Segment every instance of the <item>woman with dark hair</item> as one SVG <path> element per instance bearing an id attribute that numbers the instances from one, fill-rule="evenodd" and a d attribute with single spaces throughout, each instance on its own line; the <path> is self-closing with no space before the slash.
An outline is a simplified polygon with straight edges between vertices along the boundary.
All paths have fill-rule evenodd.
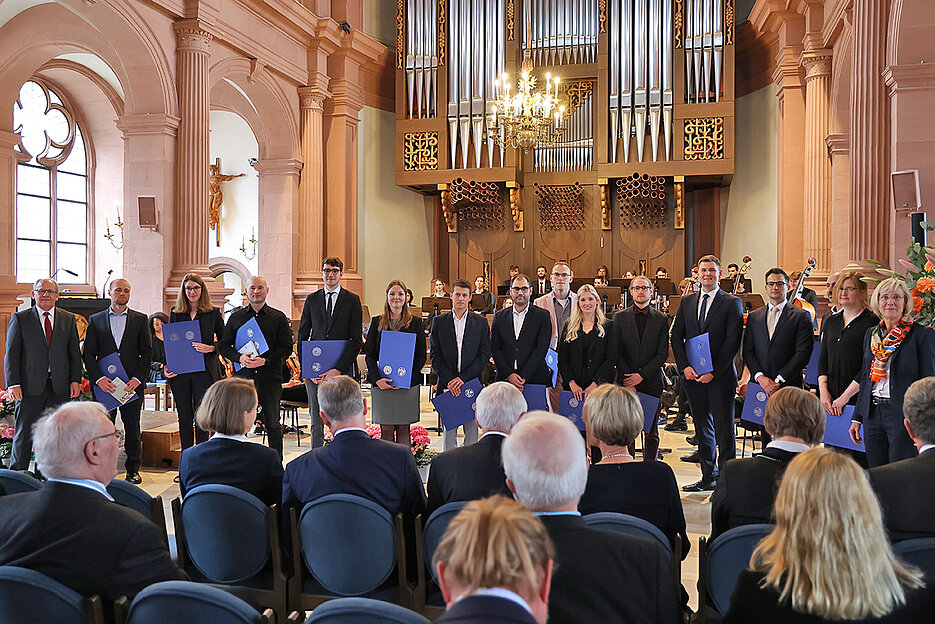
<path id="1" fill-rule="evenodd" d="M 169 316 L 162 311 L 151 314 L 149 317 L 153 350 L 148 381 L 150 383 L 166 382 L 166 378 L 164 373 L 165 363 L 165 349 L 162 328 L 163 324 L 169 322 Z"/>
<path id="2" fill-rule="evenodd" d="M 222 378 L 221 367 L 214 344 L 223 337 L 224 323 L 220 309 L 213 307 L 204 279 L 199 274 L 189 273 L 183 277 L 175 304 L 169 316 L 169 322 L 198 321 L 200 330 L 200 340 L 192 343 L 193 347 L 204 356 L 205 370 L 200 372 L 176 374 L 166 369 L 166 374 L 175 399 L 178 413 L 181 447 L 185 449 L 208 439 L 208 432 L 196 426 L 194 419 L 195 413 L 205 393 L 214 381 Z"/>
<path id="3" fill-rule="evenodd" d="M 372 421 L 381 426 L 381 438 L 410 446 L 410 425 L 418 421 L 420 416 L 420 374 L 426 362 L 426 337 L 421 319 L 411 315 L 406 302 L 406 286 L 401 280 L 392 280 L 386 288 L 386 300 L 383 314 L 372 318 L 365 345 L 365 350 L 369 381 L 372 385 L 371 392 L 373 413 Z M 413 333 L 416 337 L 414 356 L 411 371 L 412 375 L 410 388 L 393 387 L 391 380 L 382 376 L 378 362 L 382 333 L 386 330 Z"/>

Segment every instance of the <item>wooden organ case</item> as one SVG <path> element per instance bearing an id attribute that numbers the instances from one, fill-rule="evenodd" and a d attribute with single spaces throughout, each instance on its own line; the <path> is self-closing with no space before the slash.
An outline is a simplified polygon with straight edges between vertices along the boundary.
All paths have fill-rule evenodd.
<path id="1" fill-rule="evenodd" d="M 513 263 L 532 276 L 537 265 L 567 260 L 579 277 L 594 275 L 599 265 L 608 265 L 613 278 L 629 270 L 653 273 L 658 265 L 667 267 L 672 278 L 679 280 L 696 255 L 720 251 L 720 187 L 729 185 L 734 167 L 734 0 L 397 0 L 396 101 L 396 184 L 436 197 L 435 273 L 447 278 L 485 276 L 492 290 L 506 278 Z M 494 81 L 506 72 L 514 88 L 525 58 L 542 85 L 547 72 L 560 77 L 559 96 L 565 107 L 565 130 L 553 144 L 525 150 L 497 145 L 493 105 L 503 87 Z"/>

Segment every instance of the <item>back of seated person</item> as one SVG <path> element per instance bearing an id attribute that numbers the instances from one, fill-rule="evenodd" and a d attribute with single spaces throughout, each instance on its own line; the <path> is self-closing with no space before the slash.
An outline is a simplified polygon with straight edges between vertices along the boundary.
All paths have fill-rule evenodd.
<path id="1" fill-rule="evenodd" d="M 34 426 L 34 446 L 38 467 L 49 480 L 38 491 L 4 496 L 0 505 L 0 564 L 27 568 L 44 574 L 86 596 L 98 594 L 107 602 L 122 596 L 132 597 L 150 584 L 166 580 L 187 580 L 186 575 L 176 567 L 170 558 L 164 539 L 155 524 L 137 512 L 115 503 L 105 487 L 116 476 L 119 447 L 116 430 L 102 405 L 94 402 L 73 402 L 62 405 Z"/>
<path id="2" fill-rule="evenodd" d="M 282 490 L 283 468 L 276 450 L 249 441 L 245 434 L 252 427 L 257 415 L 257 394 L 252 380 L 234 377 L 215 382 L 207 391 L 196 413 L 196 422 L 202 430 L 215 432 L 209 440 L 184 450 L 181 455 L 179 469 L 179 485 L 182 496 L 195 487 L 208 484 L 220 484 L 235 487 L 254 495 L 267 505 L 279 503 Z"/>

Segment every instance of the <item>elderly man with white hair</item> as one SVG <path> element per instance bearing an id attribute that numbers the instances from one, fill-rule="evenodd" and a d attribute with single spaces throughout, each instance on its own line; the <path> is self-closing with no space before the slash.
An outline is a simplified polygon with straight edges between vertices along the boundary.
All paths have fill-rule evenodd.
<path id="1" fill-rule="evenodd" d="M 514 427 L 503 446 L 502 457 L 508 486 L 517 500 L 539 516 L 553 541 L 556 550 L 555 567 L 549 599 L 549 624 L 589 622 L 614 623 L 669 623 L 677 621 L 677 601 L 671 566 L 661 545 L 636 537 L 596 530 L 587 526 L 577 510 L 578 502 L 585 489 L 588 467 L 584 442 L 576 427 L 566 418 L 546 412 L 534 411 L 523 417 Z"/>
<path id="2" fill-rule="evenodd" d="M 173 564 L 164 541 L 156 525 L 135 511 L 115 503 L 105 487 L 116 475 L 119 449 L 116 430 L 103 406 L 93 402 L 71 402 L 63 405 L 35 425 L 33 435 L 37 464 L 48 480 L 38 491 L 4 496 L 0 505 L 0 564 L 28 568 L 42 573 L 87 596 L 97 594 L 110 602 L 121 596 L 131 597 L 152 583 L 168 580 L 184 580 L 187 576 Z"/>
<path id="3" fill-rule="evenodd" d="M 433 459 L 427 485 L 428 500 L 427 509 L 428 514 L 448 502 L 475 500 L 496 494 L 511 495 L 506 483 L 501 461 L 501 447 L 508 434 L 527 409 L 527 404 L 521 392 L 508 382 L 497 382 L 484 388 L 476 398 L 475 417 L 478 425 L 484 431 L 483 435 L 476 443 L 447 451 Z"/>

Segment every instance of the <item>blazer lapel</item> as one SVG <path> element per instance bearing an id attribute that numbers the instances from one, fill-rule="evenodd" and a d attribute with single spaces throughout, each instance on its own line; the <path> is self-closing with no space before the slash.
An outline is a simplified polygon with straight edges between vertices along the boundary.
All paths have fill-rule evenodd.
<path id="1" fill-rule="evenodd" d="M 119 351 L 119 349 L 115 342 L 109 321 L 109 316 L 105 314 L 98 317 L 98 324 L 97 329 L 102 337 L 102 342 L 106 342 L 114 350 L 104 349 L 100 350 L 103 356 L 109 355 L 113 352 Z M 124 335 L 126 335 L 128 327 L 125 325 Z M 129 315 L 128 313 L 127 324 L 129 326 Z"/>
<path id="2" fill-rule="evenodd" d="M 28 322 L 31 326 L 44 347 L 48 349 L 49 345 L 46 339 L 44 327 L 42 325 L 39 320 L 39 314 L 42 312 L 36 307 L 35 307 L 30 310 L 30 314 L 28 316 Z M 55 325 L 53 322 L 53 339 L 55 332 Z"/>
<path id="3" fill-rule="evenodd" d="M 709 302 L 704 320 L 701 327 L 702 331 L 703 332 L 707 331 L 707 327 L 709 326 L 710 322 L 720 305 L 722 299 L 724 298 L 718 289 L 714 293 L 713 297 Z"/>

